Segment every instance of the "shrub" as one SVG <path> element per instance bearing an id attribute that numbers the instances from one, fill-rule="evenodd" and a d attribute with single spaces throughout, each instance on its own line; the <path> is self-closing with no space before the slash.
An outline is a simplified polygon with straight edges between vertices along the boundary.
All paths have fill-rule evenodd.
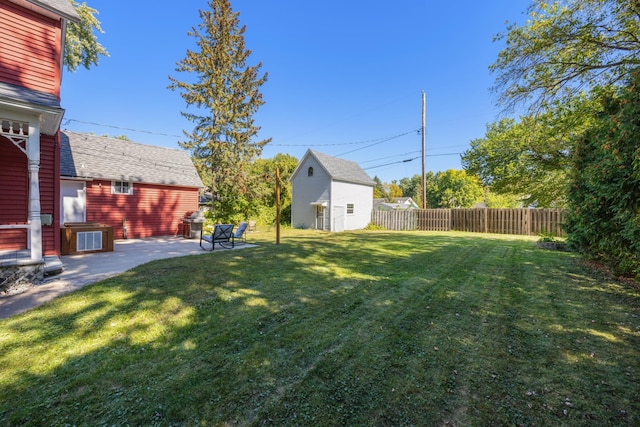
<path id="1" fill-rule="evenodd" d="M 594 125 L 577 141 L 572 157 L 573 168 L 570 177 L 570 186 L 568 190 L 569 210 L 567 225 L 569 242 L 571 246 L 588 255 L 604 262 L 618 274 L 640 276 L 640 90 L 640 72 L 636 72 L 635 77 L 617 95 L 604 97 L 603 112 L 595 116 Z"/>

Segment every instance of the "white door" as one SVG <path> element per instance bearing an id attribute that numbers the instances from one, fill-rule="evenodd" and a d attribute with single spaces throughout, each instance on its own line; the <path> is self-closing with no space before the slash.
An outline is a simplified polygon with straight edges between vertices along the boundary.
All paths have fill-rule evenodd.
<path id="1" fill-rule="evenodd" d="M 341 232 L 345 230 L 345 220 L 346 222 L 345 207 L 343 206 L 335 206 L 333 212 L 333 216 L 334 226 L 333 231 L 337 232 Z"/>
<path id="2" fill-rule="evenodd" d="M 63 224 L 69 222 L 86 222 L 85 191 L 85 183 L 76 181 L 61 181 L 60 187 L 61 203 L 61 223 Z"/>
<path id="3" fill-rule="evenodd" d="M 316 229 L 319 230 L 324 230 L 324 223 L 325 223 L 324 219 L 325 211 L 325 207 L 323 206 L 316 206 Z"/>

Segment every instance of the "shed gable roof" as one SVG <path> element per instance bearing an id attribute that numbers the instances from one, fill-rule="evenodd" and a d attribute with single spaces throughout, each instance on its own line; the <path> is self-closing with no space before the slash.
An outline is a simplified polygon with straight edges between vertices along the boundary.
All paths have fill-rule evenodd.
<path id="1" fill-rule="evenodd" d="M 309 156 L 313 156 L 316 160 L 325 170 L 332 180 L 374 186 L 375 182 L 369 176 L 356 162 L 335 157 L 309 149 L 299 164 L 298 169 L 302 166 Z M 298 171 L 297 169 L 292 176 L 296 175 Z"/>
<path id="2" fill-rule="evenodd" d="M 129 141 L 67 131 L 62 131 L 61 136 L 61 177 L 92 178 L 144 183 L 193 187 L 202 187 L 203 185 L 187 151 L 142 144 Z"/>

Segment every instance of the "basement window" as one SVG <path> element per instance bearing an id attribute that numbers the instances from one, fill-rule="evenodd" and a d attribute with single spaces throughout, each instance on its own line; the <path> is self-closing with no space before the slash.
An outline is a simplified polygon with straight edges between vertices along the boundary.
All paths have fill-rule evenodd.
<path id="1" fill-rule="evenodd" d="M 130 182 L 120 181 L 113 181 L 112 184 L 112 194 L 117 194 L 132 195 L 133 193 L 133 188 Z"/>

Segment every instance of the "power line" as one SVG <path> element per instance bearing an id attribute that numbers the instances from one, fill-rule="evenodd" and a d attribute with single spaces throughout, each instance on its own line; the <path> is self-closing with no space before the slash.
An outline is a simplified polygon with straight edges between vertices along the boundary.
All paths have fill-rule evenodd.
<path id="1" fill-rule="evenodd" d="M 342 156 L 386 142 L 408 135 L 414 132 L 420 133 L 421 129 L 417 128 L 392 136 L 352 142 L 320 144 L 269 144 L 270 146 L 297 147 L 295 146 L 316 147 L 343 146 L 363 144 L 373 142 L 372 144 L 339 154 L 337 157 Z M 179 138 L 185 136 L 165 133 L 161 132 L 144 130 L 86 121 L 70 118 L 65 120 L 62 126 L 67 126 L 72 122 L 127 131 L 156 135 Z M 370 167 L 364 169 L 370 169 L 377 168 L 389 165 L 404 163 L 409 162 L 417 158 L 412 158 Z M 432 154 L 425 156 L 428 157 L 459 155 L 463 153 L 446 153 L 442 154 Z M 378 159 L 368 160 L 360 163 L 367 163 L 390 158 L 391 157 L 386 157 Z M 393 156 L 391 158 L 416 153 L 415 151 Z M 459 147 L 459 146 L 442 147 L 438 149 Z"/>
<path id="2" fill-rule="evenodd" d="M 278 144 L 270 143 L 269 146 L 282 146 L 297 147 L 301 146 L 306 147 L 337 146 L 354 145 L 363 144 L 373 142 L 377 144 L 401 137 L 416 131 L 415 129 L 400 134 L 388 137 L 379 138 L 361 141 L 340 143 L 313 144 Z"/>
<path id="3" fill-rule="evenodd" d="M 399 157 L 402 157 L 418 153 L 421 151 L 411 151 L 413 152 L 408 152 L 391 156 L 387 156 L 379 158 L 361 161 L 357 162 L 361 165 L 367 163 L 377 162 L 383 160 L 388 160 Z"/>
<path id="4" fill-rule="evenodd" d="M 402 163 L 407 163 L 419 158 L 421 157 L 414 157 L 412 158 L 394 162 L 387 163 L 379 165 L 373 166 L 366 168 L 362 168 L 365 170 L 373 169 Z"/>
<path id="5" fill-rule="evenodd" d="M 67 126 L 72 122 L 91 125 L 93 126 L 106 127 L 126 131 L 150 134 L 155 135 L 172 137 L 181 138 L 185 135 L 176 135 L 153 131 L 142 130 L 130 128 L 121 127 L 113 125 L 103 124 L 98 123 L 94 122 L 83 121 L 70 118 L 65 120 L 62 126 Z"/>
<path id="6" fill-rule="evenodd" d="M 384 160 L 388 160 L 399 157 L 402 157 L 419 153 L 421 153 L 420 149 L 414 151 L 408 152 L 391 156 L 387 156 L 379 158 L 360 161 L 358 162 L 360 165 L 379 161 Z M 432 147 L 432 151 L 439 150 L 443 150 L 453 148 L 463 147 L 467 147 L 467 145 L 452 145 L 448 146 L 433 148 Z M 439 154 L 428 154 L 427 157 L 445 156 L 452 155 L 459 155 L 463 153 L 441 153 Z"/>
<path id="7" fill-rule="evenodd" d="M 363 144 L 371 142 L 375 143 L 366 147 L 362 147 L 362 149 L 367 148 L 374 145 L 401 137 L 420 130 L 421 129 L 415 129 L 396 135 L 392 136 L 360 141 L 340 143 L 314 144 L 278 144 L 270 143 L 269 146 L 296 147 L 302 146 L 305 147 L 315 147 L 342 146 Z M 66 126 L 73 122 L 76 123 L 84 124 L 101 127 L 104 127 L 126 131 L 178 138 L 182 138 L 185 136 L 165 133 L 161 132 L 144 130 L 118 126 L 93 122 L 85 121 L 69 118 L 64 121 L 63 126 Z"/>
<path id="8" fill-rule="evenodd" d="M 342 153 L 337 155 L 337 157 L 343 156 L 354 152 L 357 151 L 372 147 L 373 146 L 378 145 L 384 142 L 387 142 L 391 140 L 396 139 L 414 132 L 416 131 L 415 129 L 404 133 L 384 139 L 380 140 L 379 141 L 372 144 Z"/>
<path id="9" fill-rule="evenodd" d="M 366 170 L 373 169 L 388 166 L 397 164 L 406 163 L 410 162 L 419 158 L 421 157 L 420 156 L 407 159 L 391 162 L 365 168 L 362 170 Z M 445 153 L 441 154 L 429 154 L 425 156 L 427 157 L 438 157 L 443 156 L 460 155 L 463 153 Z"/>

